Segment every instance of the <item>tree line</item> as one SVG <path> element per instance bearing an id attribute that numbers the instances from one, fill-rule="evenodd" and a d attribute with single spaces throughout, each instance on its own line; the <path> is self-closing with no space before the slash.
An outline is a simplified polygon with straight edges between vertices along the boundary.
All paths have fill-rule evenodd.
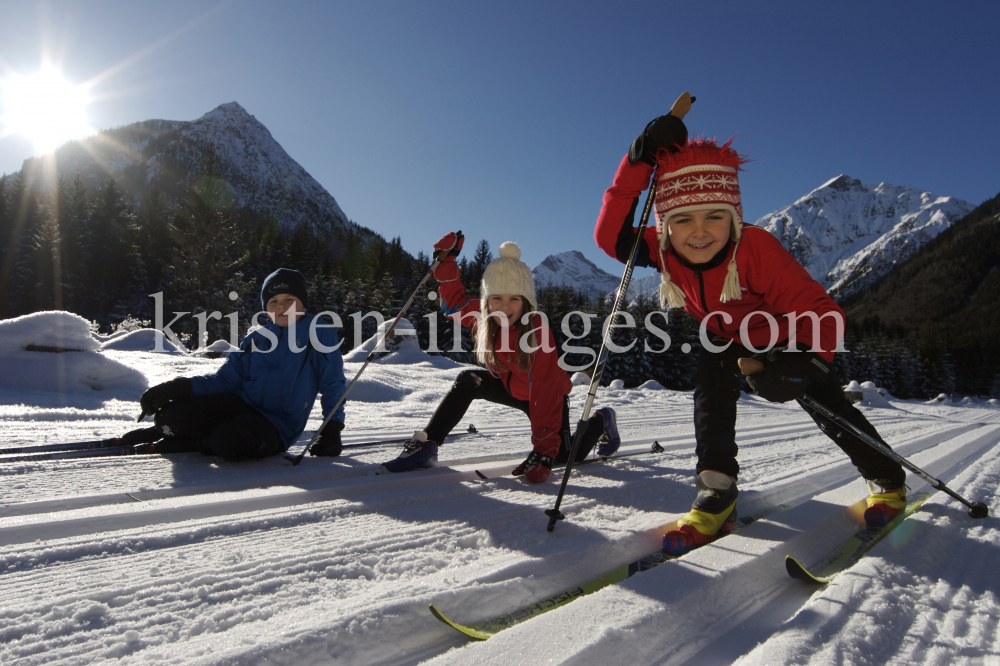
<path id="1" fill-rule="evenodd" d="M 210 147 L 204 153 L 197 175 L 171 199 L 156 189 L 134 202 L 113 178 L 91 191 L 78 176 L 48 192 L 36 191 L 20 173 L 0 178 L 0 319 L 43 310 L 68 310 L 86 318 L 105 331 L 154 320 L 152 293 L 162 292 L 168 322 L 176 311 L 189 312 L 170 327 L 192 349 L 229 336 L 230 321 L 209 319 L 205 339 L 197 340 L 197 316 L 213 312 L 238 313 L 240 337 L 246 334 L 253 315 L 260 310 L 259 291 L 263 278 L 279 266 L 299 269 L 309 282 L 313 313 L 332 309 L 347 323 L 341 333 L 347 351 L 375 333 L 376 321 L 366 318 L 358 340 L 347 318 L 353 313 L 380 312 L 385 319 L 393 317 L 430 267 L 430 257 L 421 251 L 415 257 L 403 250 L 399 238 L 387 240 L 376 234 L 361 235 L 353 225 L 321 238 L 305 224 L 289 230 L 245 207 L 237 207 L 235 194 L 221 176 L 220 162 Z M 943 392 L 1000 397 L 1000 371 L 991 360 L 964 349 L 953 354 L 944 336 L 929 329 L 918 336 L 869 316 L 861 321 L 849 321 L 845 345 L 850 353 L 838 355 L 835 362 L 842 380 L 872 381 L 899 398 L 932 398 Z M 699 349 L 698 323 L 680 309 L 662 313 L 652 300 L 641 296 L 626 307 L 637 327 L 614 330 L 613 341 L 629 351 L 610 354 L 602 383 L 621 378 L 630 387 L 653 379 L 667 388 L 689 390 Z M 561 354 L 564 343 L 592 351 L 566 354 L 565 364 L 591 369 L 612 302 L 561 285 L 538 289 L 539 309 L 548 316 Z M 422 348 L 428 349 L 431 327 L 436 327 L 439 352 L 462 362 L 474 362 L 474 343 L 466 328 L 456 343 L 453 323 L 441 313 L 438 302 L 427 297 L 439 287 L 430 279 L 408 313 Z M 482 241 L 471 255 L 458 259 L 469 295 L 477 297 L 482 274 L 492 257 L 488 242 Z M 576 314 L 562 324 L 572 311 L 596 314 L 588 323 Z"/>

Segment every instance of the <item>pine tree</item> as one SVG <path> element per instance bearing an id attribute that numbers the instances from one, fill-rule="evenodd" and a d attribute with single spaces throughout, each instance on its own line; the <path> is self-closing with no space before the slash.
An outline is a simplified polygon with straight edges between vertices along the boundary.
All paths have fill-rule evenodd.
<path id="1" fill-rule="evenodd" d="M 10 191 L 9 186 L 11 179 L 4 175 L 0 180 L 0 319 L 9 317 L 9 299 L 10 275 L 12 271 L 12 259 L 14 255 L 13 238 L 13 220 L 11 212 L 13 207 L 9 200 Z"/>
<path id="2" fill-rule="evenodd" d="M 86 293 L 83 308 L 87 316 L 106 322 L 127 287 L 128 281 L 128 257 L 133 247 L 136 225 L 136 216 L 123 191 L 114 180 L 108 180 L 97 192 L 91 202 L 87 227 L 85 231 L 88 263 L 84 282 Z"/>
<path id="3" fill-rule="evenodd" d="M 38 263 L 39 254 L 38 237 L 46 220 L 46 216 L 34 194 L 25 185 L 19 174 L 15 179 L 14 197 L 12 197 L 13 215 L 12 233 L 9 246 L 11 250 L 5 263 L 10 266 L 8 285 L 8 308 L 12 316 L 24 315 L 35 310 L 36 302 L 36 290 L 39 284 Z"/>
<path id="4" fill-rule="evenodd" d="M 170 230 L 171 212 L 163 195 L 159 189 L 153 189 L 144 196 L 141 210 L 138 216 L 139 240 L 139 254 L 147 275 L 150 293 L 164 290 L 168 279 L 167 268 L 172 262 L 172 255 L 175 247 Z"/>
<path id="5" fill-rule="evenodd" d="M 50 208 L 42 206 L 38 211 L 39 217 L 37 225 L 32 232 L 31 247 L 35 264 L 33 271 L 35 280 L 30 311 L 62 309 L 62 286 L 60 261 L 61 243 L 58 221 Z"/>
<path id="6" fill-rule="evenodd" d="M 61 248 L 61 272 L 63 303 L 64 309 L 74 312 L 80 312 L 85 289 L 83 284 L 87 270 L 87 263 L 84 245 L 89 216 L 89 200 L 87 191 L 81 176 L 77 173 L 68 187 L 61 182 L 57 194 L 57 215 L 62 241 Z"/>
<path id="7" fill-rule="evenodd" d="M 467 288 L 467 292 L 474 297 L 478 297 L 482 278 L 486 268 L 493 259 L 489 243 L 483 238 L 478 245 L 472 260 L 468 264 L 468 272 L 465 282 Z"/>
<path id="8" fill-rule="evenodd" d="M 227 205 L 226 189 L 221 184 L 221 169 L 214 149 L 208 148 L 203 156 L 199 178 L 182 192 L 170 229 L 176 248 L 169 270 L 173 275 L 171 295 L 174 306 L 166 308 L 196 314 L 218 312 L 223 316 L 235 310 L 243 321 L 249 320 L 241 298 L 250 290 L 250 281 L 244 278 L 243 269 L 250 256 L 240 241 L 239 214 Z M 206 328 L 209 338 L 228 338 L 228 321 L 208 320 Z M 186 321 L 179 329 L 193 333 L 198 326 L 192 321 Z M 238 295 L 235 301 L 229 295 L 234 292 Z M 208 340 L 199 340 L 199 346 Z"/>

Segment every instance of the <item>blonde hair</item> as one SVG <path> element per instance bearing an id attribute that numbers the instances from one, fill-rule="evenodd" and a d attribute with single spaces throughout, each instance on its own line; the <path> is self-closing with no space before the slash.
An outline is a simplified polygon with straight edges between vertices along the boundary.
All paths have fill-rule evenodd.
<path id="1" fill-rule="evenodd" d="M 499 373 L 508 368 L 507 364 L 499 359 L 496 348 L 496 340 L 502 328 L 498 321 L 498 317 L 489 311 L 488 299 L 481 299 L 481 318 L 477 325 L 477 333 L 476 355 L 479 362 L 487 369 L 495 373 Z M 520 322 L 511 321 L 506 329 L 508 333 L 507 345 L 513 346 L 515 354 L 514 367 L 508 369 L 523 372 L 530 371 L 534 358 L 534 352 L 526 352 L 519 343 Z M 532 302 L 522 295 L 521 299 L 525 306 L 522 316 L 535 312 L 536 308 Z M 534 326 L 528 333 L 527 344 L 533 348 L 538 346 Z"/>

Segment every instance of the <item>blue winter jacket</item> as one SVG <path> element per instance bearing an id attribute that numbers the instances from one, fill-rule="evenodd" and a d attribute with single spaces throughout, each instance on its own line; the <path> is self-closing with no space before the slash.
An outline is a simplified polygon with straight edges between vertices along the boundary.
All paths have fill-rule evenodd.
<path id="1" fill-rule="evenodd" d="M 281 327 L 271 323 L 254 331 L 243 340 L 240 353 L 233 352 L 215 374 L 191 378 L 193 396 L 233 392 L 266 417 L 277 429 L 287 449 L 304 429 L 318 392 L 322 394 L 321 403 L 325 417 L 343 394 L 346 386 L 341 349 L 323 354 L 309 342 L 310 325 L 316 317 L 307 314 L 294 325 L 297 353 L 290 350 L 289 337 L 292 327 Z M 335 329 L 325 327 L 321 324 L 315 328 L 315 339 L 326 348 L 339 344 Z M 344 422 L 344 408 L 342 404 L 331 420 Z M 273 347 L 265 331 L 278 339 Z"/>

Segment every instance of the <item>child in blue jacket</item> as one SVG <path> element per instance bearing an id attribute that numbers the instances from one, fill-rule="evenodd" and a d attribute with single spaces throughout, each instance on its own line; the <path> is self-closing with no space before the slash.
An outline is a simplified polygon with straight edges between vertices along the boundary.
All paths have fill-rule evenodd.
<path id="1" fill-rule="evenodd" d="M 280 268 L 264 280 L 260 302 L 272 321 L 245 337 L 239 353 L 232 353 L 215 374 L 190 378 L 180 377 L 147 389 L 139 399 L 143 412 L 154 416 L 155 427 L 133 431 L 121 437 L 124 445 L 158 441 L 162 452 L 196 451 L 229 459 L 265 457 L 285 452 L 304 429 L 317 394 L 321 394 L 324 418 L 344 393 L 346 384 L 341 351 L 320 352 L 338 346 L 336 330 L 316 321 L 314 315 L 305 314 L 308 307 L 308 291 L 304 277 L 298 271 Z M 311 454 L 336 457 L 342 450 L 340 433 L 344 426 L 343 404 L 327 423 Z M 310 342 L 311 330 L 316 344 Z"/>

